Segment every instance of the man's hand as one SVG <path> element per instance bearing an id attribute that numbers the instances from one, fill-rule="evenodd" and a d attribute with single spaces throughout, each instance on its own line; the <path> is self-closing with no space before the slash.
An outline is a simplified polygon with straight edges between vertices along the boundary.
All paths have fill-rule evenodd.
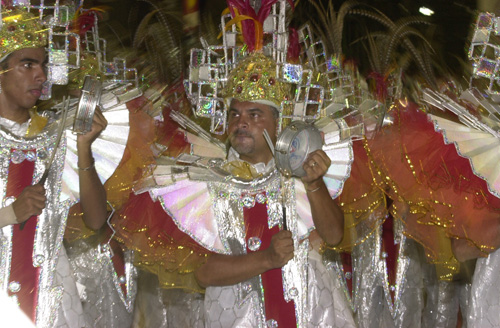
<path id="1" fill-rule="evenodd" d="M 106 127 L 107 125 L 107 121 L 99 108 L 96 108 L 91 129 L 90 131 L 84 134 L 79 134 L 77 137 L 77 142 L 78 148 L 89 148 L 92 144 Z"/>
<path id="2" fill-rule="evenodd" d="M 306 176 L 300 178 L 308 190 L 314 190 L 320 188 L 324 183 L 322 178 L 326 173 L 331 164 L 331 160 L 328 156 L 323 150 L 319 149 L 309 154 L 308 158 L 306 160 L 303 165 L 303 169 L 306 171 Z"/>
<path id="3" fill-rule="evenodd" d="M 16 216 L 18 222 L 20 223 L 25 221 L 34 215 L 40 215 L 45 207 L 46 198 L 45 195 L 45 189 L 41 184 L 36 184 L 25 188 L 13 203 L 13 209 Z"/>
<path id="4" fill-rule="evenodd" d="M 272 236 L 270 246 L 265 251 L 267 256 L 266 257 L 269 264 L 270 269 L 279 268 L 283 267 L 287 262 L 293 258 L 294 254 L 294 248 L 292 234 L 290 231 L 283 230 Z"/>

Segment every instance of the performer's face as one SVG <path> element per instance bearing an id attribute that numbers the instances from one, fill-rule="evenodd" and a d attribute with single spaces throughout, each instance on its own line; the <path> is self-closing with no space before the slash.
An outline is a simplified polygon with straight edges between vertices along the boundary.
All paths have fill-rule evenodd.
<path id="1" fill-rule="evenodd" d="M 2 65 L 3 68 L 0 77 L 1 86 L 0 103 L 2 107 L 6 106 L 13 110 L 27 110 L 34 106 L 41 95 L 42 85 L 47 79 L 45 70 L 46 60 L 45 48 L 26 48 L 15 51 L 8 56 L 7 62 Z"/>
<path id="2" fill-rule="evenodd" d="M 268 132 L 274 145 L 276 141 L 277 118 L 273 113 L 273 109 L 268 105 L 251 102 L 241 102 L 237 100 L 232 100 L 228 115 L 228 133 L 231 146 L 240 154 L 240 158 L 251 163 L 257 163 L 262 162 L 266 163 L 270 161 L 272 157 L 271 151 L 265 140 L 263 134 L 264 128 Z"/>

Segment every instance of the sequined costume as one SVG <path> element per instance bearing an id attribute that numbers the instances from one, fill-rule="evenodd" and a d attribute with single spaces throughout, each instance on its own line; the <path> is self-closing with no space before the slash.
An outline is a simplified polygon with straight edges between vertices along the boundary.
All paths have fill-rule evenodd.
<path id="1" fill-rule="evenodd" d="M 129 196 L 131 181 L 136 178 L 143 166 L 148 165 L 151 157 L 147 145 L 152 142 L 153 119 L 143 111 L 142 91 L 138 87 L 137 72 L 135 68 L 130 68 L 126 60 L 115 56 L 112 62 L 108 62 L 106 42 L 99 33 L 99 21 L 104 8 L 100 7 L 86 8 L 82 1 L 77 4 L 68 3 L 68 11 L 75 14 L 72 23 L 72 31 L 78 33 L 81 43 L 78 48 L 81 54 L 79 67 L 69 72 L 67 89 L 71 94 L 89 84 L 89 77 L 102 82 L 102 90 L 99 94 L 99 106 L 107 121 L 107 128 L 93 144 L 92 150 L 97 170 L 105 189 L 109 215 L 112 216 Z M 77 204 L 71 208 L 64 238 L 64 243 L 78 286 L 86 322 L 89 327 L 128 327 L 132 325 L 134 304 L 137 288 L 136 283 L 137 271 L 133 264 L 133 252 L 126 249 L 115 240 L 112 226 L 108 223 L 97 231 L 89 229 L 82 219 L 83 215 L 81 207 Z M 81 111 L 77 111 L 72 132 L 77 132 L 84 127 Z M 70 191 L 74 193 L 77 185 L 74 174 L 66 183 L 71 186 Z M 85 98 L 83 90 L 76 108 L 80 109 L 89 98 Z M 96 49 L 89 49 L 88 44 L 103 44 Z M 75 163 L 68 163 L 69 169 L 75 167 Z M 74 143 L 74 134 L 70 134 L 71 139 Z M 90 91 L 90 96 L 99 89 Z"/>
<path id="2" fill-rule="evenodd" d="M 469 99 L 470 103 L 442 94 L 432 93 L 426 89 L 427 102 L 439 108 L 444 104 L 449 108 L 453 109 L 452 120 L 433 115 L 428 115 L 427 129 L 435 130 L 435 138 L 443 140 L 445 144 L 439 164 L 429 179 L 435 189 L 441 191 L 438 195 L 443 202 L 435 207 L 439 209 L 437 219 L 444 220 L 444 224 L 432 219 L 429 230 L 444 230 L 451 237 L 465 241 L 477 252 L 478 259 L 472 276 L 472 283 L 464 287 L 470 289 L 465 306 L 461 306 L 468 327 L 494 327 L 498 325 L 498 311 L 500 311 L 500 300 L 495 292 L 498 288 L 499 276 L 495 270 L 498 266 L 498 234 L 497 230 L 500 204 L 497 186 L 494 179 L 497 162 L 487 155 L 496 153 L 498 146 L 498 138 L 483 121 L 476 111 L 480 105 L 479 100 L 486 106 L 499 106 L 489 99 L 480 98 L 475 100 L 471 96 L 477 92 L 473 89 L 462 92 L 461 98 Z M 433 249 L 442 249 L 442 245 L 430 244 Z M 461 293 L 460 304 L 465 303 Z M 426 219 L 422 223 L 426 224 Z"/>
<path id="3" fill-rule="evenodd" d="M 222 45 L 203 44 L 203 49 L 192 49 L 189 63 L 190 72 L 184 83 L 194 116 L 200 123 L 172 111 L 170 115 L 181 127 L 179 131 L 189 144 L 183 154 L 159 157 L 151 175 L 138 182 L 135 187 L 137 204 L 146 204 L 138 198 L 147 190 L 154 200 L 159 200 L 166 215 L 159 217 L 137 213 L 140 209 L 125 208 L 118 234 L 141 254 L 142 267 L 147 267 L 147 258 L 151 259 L 150 271 L 160 276 L 160 283 L 166 287 L 196 288 L 192 272 L 205 269 L 203 262 L 212 263 L 217 257 L 213 253 L 228 255 L 244 255 L 268 248 L 274 234 L 290 235 L 282 231 L 285 221 L 291 236 L 286 238 L 293 245 L 295 257 L 281 268 L 270 270 L 232 286 L 207 288 L 205 294 L 205 324 L 209 326 L 300 326 L 354 326 L 351 313 L 338 289 L 338 282 L 324 266 L 317 250 L 310 249 L 309 234 L 315 235 L 310 207 L 304 186 L 299 180 L 283 178 L 291 174 L 278 171 L 280 161 L 271 161 L 273 146 L 269 140 L 265 146 L 262 131 L 255 134 L 265 158 L 255 162 L 267 162 L 254 165 L 238 160 L 235 151 L 229 151 L 223 142 L 230 117 L 228 113 L 231 102 L 251 102 L 264 106 L 266 129 L 274 138 L 293 120 L 328 125 L 326 141 L 321 152 L 321 135 L 317 154 L 326 155 L 324 172 L 313 181 L 321 186 L 315 195 L 331 202 L 340 193 L 352 160 L 350 137 L 355 134 L 344 121 L 324 118 L 340 106 L 326 107 L 335 101 L 344 102 L 332 89 L 341 88 L 339 76 L 341 69 L 336 58 L 324 58 L 330 64 L 316 67 L 313 53 L 304 51 L 308 66 L 288 62 L 287 10 L 294 2 L 285 0 L 263 1 L 228 1 L 229 9 L 221 19 L 223 40 Z M 314 218 L 319 222 L 330 221 L 340 225 L 341 213 L 336 211 Z M 299 152 L 294 154 L 295 166 L 301 167 Z M 297 138 L 293 148 L 299 143 L 309 141 L 305 133 L 305 139 Z M 340 238 L 341 232 L 334 230 L 335 238 Z M 327 70 L 335 79 L 326 78 Z M 206 130 L 219 136 L 214 138 Z M 157 211 L 149 207 L 145 211 Z"/>
<path id="4" fill-rule="evenodd" d="M 192 149 L 192 154 L 181 154 L 174 158 L 160 158 L 152 174 L 135 187 L 136 194 L 148 189 L 153 199 L 161 201 L 151 204 L 144 198 L 147 194 L 134 195 L 121 212 L 122 219 L 117 228 L 117 234 L 129 246 L 137 251 L 140 261 L 139 266 L 159 276 L 161 287 L 200 290 L 193 278 L 193 273 L 212 252 L 224 254 L 243 254 L 268 247 L 271 236 L 282 228 L 282 194 L 286 199 L 288 227 L 295 237 L 297 259 L 287 265 L 281 274 L 279 269 L 271 271 L 271 278 L 258 276 L 246 282 L 226 287 L 211 287 L 206 290 L 204 316 L 206 325 L 237 326 L 265 326 L 267 320 L 272 323 L 277 311 L 302 327 L 313 326 L 354 327 L 351 313 L 340 290 L 339 281 L 324 267 L 320 254 L 310 248 L 307 237 L 313 228 L 311 214 L 304 186 L 299 180 L 290 179 L 281 187 L 281 177 L 272 161 L 267 166 L 262 163 L 252 166 L 237 159 L 237 153 L 231 149 L 228 161 L 222 159 L 225 155 L 224 145 L 212 144 L 184 130 L 178 129 L 182 136 L 176 147 L 183 143 Z M 328 151 L 333 163 L 325 180 L 332 196 L 337 196 L 349 171 L 352 156 L 349 140 L 339 141 L 338 130 L 328 130 L 332 148 Z M 263 283 L 269 309 L 259 296 Z M 205 158 L 195 154 L 208 154 L 218 157 Z M 284 296 L 282 278 L 288 291 Z M 273 298 L 282 301 L 278 307 Z M 297 315 L 294 309 L 292 301 L 296 303 Z M 252 178 L 252 172 L 257 176 L 262 173 L 260 177 Z M 291 307 L 288 312 L 281 309 Z M 270 318 L 266 320 L 265 311 Z"/>
<path id="5" fill-rule="evenodd" d="M 369 150 L 377 148 L 378 137 L 374 136 L 373 140 L 357 142 L 353 145 L 355 157 L 350 177 L 347 181 L 339 200 L 344 211 L 347 225 L 353 229 L 346 229 L 347 238 L 336 248 L 344 252 L 339 255 L 330 254 L 331 266 L 339 276 L 354 313 L 356 324 L 360 327 L 433 327 L 454 326 L 457 316 L 459 287 L 455 283 L 438 281 L 433 265 L 427 262 L 421 245 L 405 235 L 406 205 L 397 198 L 393 201 L 386 197 L 386 193 L 373 182 L 372 173 L 369 162 L 376 162 Z M 387 177 L 395 177 L 391 172 Z M 387 155 L 387 148 L 382 148 Z M 387 128 L 382 134 L 387 133 Z"/>
<path id="6" fill-rule="evenodd" d="M 79 215 L 79 211 L 71 211 L 65 236 L 66 246 L 78 283 L 82 285 L 82 291 L 81 296 L 87 321 L 94 326 L 117 327 L 117 328 L 131 326 L 133 319 L 134 302 L 137 291 L 137 270 L 134 266 L 134 249 L 130 244 L 130 249 L 123 250 L 123 244 L 117 242 L 112 228 L 106 227 L 96 234 L 85 226 Z M 119 164 L 104 185 L 107 192 L 108 202 L 118 211 L 128 199 L 130 195 L 132 182 L 143 173 L 143 169 L 152 163 L 153 156 L 150 148 L 144 146 L 152 144 L 155 139 L 155 125 L 153 119 L 144 110 L 149 104 L 143 96 L 116 107 L 108 119 L 108 125 L 114 140 L 123 139 L 122 148 L 117 146 L 121 143 L 113 144 L 114 150 L 120 150 L 118 156 L 112 156 L 121 159 Z M 103 156 L 110 155 L 109 138 L 105 138 L 107 142 L 96 147 Z M 131 122 L 125 130 L 124 122 Z"/>
<path id="7" fill-rule="evenodd" d="M 91 141 L 90 166 L 82 169 L 78 162 L 81 158 L 77 143 L 77 135 L 68 130 L 82 116 L 77 114 L 78 100 L 65 98 L 62 103 L 52 103 L 53 108 L 44 112 L 43 117 L 37 114 L 35 109 L 30 110 L 30 120 L 20 125 L 0 117 L 3 127 L 1 145 L 4 155 L 2 177 L 2 213 L 13 209 L 12 203 L 25 187 L 39 183 L 47 169 L 48 177 L 44 184 L 47 197 L 46 206 L 41 215 L 17 226 L 15 218 L 2 223 L 2 227 L 7 224 L 14 224 L 4 227 L 2 233 L 3 246 L 2 255 L 3 262 L 2 285 L 39 327 L 50 327 L 129 326 L 131 302 L 124 294 L 129 291 L 120 286 L 121 275 L 115 272 L 112 262 L 120 257 L 119 248 L 112 250 L 109 242 L 101 247 L 90 249 L 84 240 L 79 240 L 66 250 L 63 238 L 82 239 L 94 234 L 84 223 L 82 210 L 77 206 L 70 208 L 80 197 L 80 173 L 97 168 L 97 175 L 88 175 L 85 182 L 92 181 L 91 193 L 99 195 L 98 205 L 103 210 L 102 223 L 105 218 L 105 193 L 101 183 L 111 176 L 123 154 L 128 135 L 128 109 L 117 108 L 118 103 L 127 101 L 139 95 L 136 89 L 130 88 L 126 90 L 114 81 L 109 81 L 112 85 L 97 101 L 107 113 L 102 121 L 98 120 L 103 127 L 110 121 L 112 126 Z M 41 48 L 43 54 L 49 38 L 47 65 L 36 79 L 37 83 L 32 82 L 29 75 L 23 75 L 27 83 L 43 84 L 40 100 L 50 98 L 52 84 L 67 84 L 69 69 L 81 68 L 80 72 L 95 75 L 96 71 L 80 65 L 80 51 L 78 35 L 70 32 L 69 26 L 74 9 L 71 3 L 51 5 L 9 2 L 0 4 L 2 11 L 1 37 L 3 41 L 1 49 L 2 59 L 18 50 L 22 51 L 26 48 Z M 77 47 L 61 49 L 51 43 L 55 33 L 63 37 L 67 44 L 71 43 Z M 134 71 L 121 64 L 117 69 L 105 70 L 115 75 L 108 80 L 120 79 L 119 74 Z M 27 111 L 30 106 L 17 106 L 15 101 L 6 104 L 6 108 Z M 91 128 L 94 108 L 86 107 L 86 115 L 92 112 L 86 133 Z M 37 12 L 40 18 L 50 15 L 54 20 L 42 20 L 33 15 Z M 105 65 L 105 56 L 99 56 L 99 68 Z M 92 37 L 101 40 L 92 25 L 87 27 L 93 29 Z M 66 26 L 66 34 L 56 30 L 62 26 Z M 72 221 L 71 229 L 66 230 L 68 221 Z M 64 18 L 59 19 L 59 12 L 65 12 Z M 54 63 L 57 56 L 64 59 Z M 134 284 L 127 284 L 127 288 L 133 288 Z M 94 280 L 94 285 L 84 279 Z M 98 51 L 106 52 L 105 46 Z M 121 82 L 128 82 L 125 76 Z M 131 74 L 132 80 L 138 76 Z M 8 97 L 9 93 L 0 89 Z M 51 157 L 55 153 L 53 163 Z"/>
<path id="8" fill-rule="evenodd" d="M 500 285 L 498 239 L 498 229 L 500 209 L 500 193 L 498 156 L 500 143 L 500 136 L 498 132 L 499 120 L 499 94 L 496 81 L 498 74 L 498 57 L 489 51 L 498 48 L 499 44 L 496 38 L 498 28 L 496 24 L 498 17 L 491 13 L 480 13 L 477 18 L 475 29 L 472 34 L 468 56 L 472 63 L 472 74 L 468 90 L 461 92 L 432 92 L 427 89 L 424 93 L 424 101 L 433 106 L 454 114 L 458 120 L 449 121 L 437 116 L 430 117 L 435 131 L 441 134 L 445 143 L 456 152 L 456 158 L 450 164 L 446 163 L 451 169 L 450 180 L 454 182 L 454 192 L 463 197 L 456 202 L 451 202 L 457 214 L 451 220 L 449 227 L 453 235 L 466 242 L 469 249 L 473 249 L 475 254 L 464 257 L 478 257 L 472 279 L 469 309 L 467 313 L 467 326 L 472 327 L 499 327 L 500 298 L 497 291 Z M 460 163 L 469 167 L 468 173 L 457 177 L 455 168 L 460 167 Z"/>
<path id="9" fill-rule="evenodd" d="M 487 181 L 478 177 L 471 167 L 469 160 L 461 155 L 450 141 L 459 135 L 466 140 L 468 132 L 464 133 L 466 127 L 455 121 L 458 119 L 452 114 L 448 115 L 451 120 L 432 115 L 428 115 L 419 110 L 415 104 L 402 101 L 397 103 L 392 114 L 395 119 L 392 127 L 385 128 L 382 133 L 366 146 L 368 151 L 370 165 L 376 182 L 396 202 L 391 211 L 404 225 L 403 235 L 418 242 L 425 249 L 425 259 L 421 258 L 422 277 L 426 290 L 424 302 L 427 306 L 425 310 L 422 325 L 433 326 L 453 325 L 459 317 L 459 307 L 465 323 L 467 311 L 470 326 L 477 326 L 471 318 L 484 321 L 486 316 L 482 309 L 485 305 L 478 293 L 482 286 L 482 280 L 495 279 L 486 264 L 495 260 L 479 260 L 472 286 L 472 299 L 468 300 L 470 285 L 463 281 L 453 281 L 455 276 L 459 271 L 459 263 L 453 255 L 451 248 L 451 238 L 466 240 L 471 242 L 480 250 L 486 253 L 492 250 L 496 237 L 496 229 L 492 229 L 498 221 L 499 199 L 489 192 Z M 460 133 L 455 135 L 450 126 L 455 126 Z M 403 204 L 407 204 L 409 210 L 405 210 Z M 426 262 L 432 264 L 435 268 L 430 267 Z M 442 281 L 436 281 L 435 275 Z"/>
<path id="10" fill-rule="evenodd" d="M 425 247 L 427 256 L 436 265 L 438 276 L 450 280 L 458 271 L 458 262 L 451 251 L 450 238 L 467 243 L 469 248 L 475 250 L 475 257 L 488 256 L 478 259 L 472 282 L 470 298 L 467 297 L 467 284 L 460 286 L 460 296 L 448 303 L 458 303 L 469 327 L 498 327 L 499 297 L 495 292 L 498 288 L 498 237 L 499 199 L 498 176 L 498 147 L 499 143 L 498 126 L 498 91 L 494 82 L 497 76 L 496 59 L 488 50 L 498 49 L 498 41 L 492 37 L 497 31 L 494 14 L 482 13 L 478 18 L 468 56 L 474 63 L 469 88 L 464 91 L 453 88 L 444 88 L 440 90 L 422 90 L 422 102 L 428 105 L 428 109 L 432 114 L 426 115 L 411 108 L 403 101 L 398 104 L 396 125 L 392 132 L 399 137 L 393 145 L 401 150 L 391 157 L 379 150 L 380 181 L 393 169 L 392 161 L 402 164 L 398 172 L 393 171 L 389 178 L 394 182 L 392 190 L 410 205 L 406 233 Z M 392 148 L 387 142 L 383 147 Z"/>
<path id="11" fill-rule="evenodd" d="M 255 179 L 247 183 L 239 183 L 235 180 L 231 181 L 187 181 L 165 189 L 151 190 L 151 195 L 161 201 L 162 205 L 182 231 L 188 234 L 202 246 L 212 252 L 228 255 L 240 255 L 268 247 L 271 236 L 279 230 L 282 223 L 281 197 L 282 193 L 287 194 L 286 207 L 288 227 L 294 233 L 295 251 L 296 257 L 282 269 L 275 269 L 233 286 L 207 288 L 205 295 L 206 325 L 211 326 L 232 327 L 263 327 L 277 321 L 296 324 L 300 327 L 349 327 L 354 326 L 350 312 L 339 289 L 339 282 L 333 278 L 322 263 L 321 256 L 314 250 L 310 249 L 308 235 L 314 228 L 304 186 L 300 181 L 293 179 L 285 183 L 286 192 L 280 188 L 280 177 L 271 162 L 264 177 Z M 180 199 L 199 199 L 190 205 Z"/>
<path id="12" fill-rule="evenodd" d="M 62 122 L 38 115 L 35 109 L 29 109 L 41 95 L 44 96 L 41 84 L 46 82 L 45 87 L 50 88 L 52 81 L 46 81 L 45 73 L 41 66 L 44 58 L 48 35 L 53 36 L 53 26 L 42 26 L 42 22 L 25 8 L 5 7 L 1 3 L 2 18 L 0 28 L 2 61 L 10 66 L 12 59 L 26 52 L 33 56 L 38 54 L 37 60 L 31 59 L 39 65 L 30 65 L 35 73 L 17 75 L 21 82 L 19 89 L 23 90 L 22 83 L 30 83 L 37 91 L 29 102 L 19 105 L 17 97 L 26 99 L 26 95 L 21 93 L 12 98 L 12 91 L 4 89 L 8 81 L 11 86 L 16 79 L 2 74 L 4 85 L 2 92 L 4 118 L 0 116 L 0 157 L 1 163 L 0 182 L 2 215 L 9 211 L 14 219 L 2 220 L 0 255 L 2 265 L 0 271 L 0 283 L 2 290 L 18 303 L 21 310 L 39 327 L 81 327 L 86 325 L 83 315 L 77 289 L 67 255 L 62 243 L 69 208 L 73 200 L 63 196 L 64 182 L 63 174 L 67 153 L 67 140 L 62 128 Z M 42 181 L 45 189 L 46 203 L 41 214 L 30 218 L 18 225 L 14 203 L 26 188 Z M 23 123 L 9 120 L 5 117 L 13 118 L 12 112 L 19 113 Z M 55 63 L 49 59 L 49 65 Z"/>
<path id="13" fill-rule="evenodd" d="M 6 206 L 27 186 L 39 181 L 45 169 L 46 162 L 51 152 L 56 151 L 55 160 L 52 165 L 45 185 L 47 192 L 47 207 L 40 216 L 30 218 L 24 228 L 20 230 L 19 225 L 10 225 L 2 228 L 1 233 L 2 242 L 1 253 L 2 266 L 0 278 L 2 289 L 17 298 L 25 312 L 33 314 L 37 327 L 57 327 L 61 326 L 78 327 L 85 326 L 82 309 L 74 279 L 65 250 L 62 244 L 67 215 L 71 203 L 69 199 L 61 199 L 62 174 L 65 161 L 66 141 L 62 141 L 58 148 L 54 148 L 56 136 L 47 129 L 30 138 L 17 136 L 3 127 L 0 131 L 0 140 L 2 168 L 1 177 L 2 204 Z M 26 125 L 16 132 L 24 135 L 28 126 Z M 33 287 L 36 293 L 29 293 Z M 6 122 L 5 118 L 0 121 Z"/>
<path id="14" fill-rule="evenodd" d="M 453 275 L 458 272 L 458 262 L 452 254 L 450 237 L 474 241 L 479 248 L 485 251 L 490 250 L 495 238 L 494 233 L 481 227 L 493 225 L 496 221 L 499 199 L 489 193 L 486 182 L 474 174 L 467 159 L 460 156 L 452 144 L 445 144 L 441 133 L 434 131 L 436 117 L 427 115 L 417 109 L 415 104 L 401 104 L 396 107 L 394 127 L 390 128 L 374 142 L 370 146 L 371 161 L 377 182 L 388 191 L 392 198 L 399 202 L 409 204 L 408 213 L 404 215 L 405 210 L 402 206 L 394 208 L 395 217 L 404 218 L 405 234 L 418 242 L 424 247 L 427 259 L 436 265 L 438 277 L 451 280 Z M 482 216 L 482 226 L 477 225 L 476 216 Z"/>
<path id="15" fill-rule="evenodd" d="M 499 317 L 500 305 L 499 291 L 500 285 L 500 275 L 498 274 L 500 265 L 500 251 L 496 250 L 486 258 L 481 258 L 477 260 L 470 294 L 470 305 L 467 314 L 467 323 L 469 327 L 498 327 L 500 324 L 500 315 Z"/>
<path id="16" fill-rule="evenodd" d="M 322 258 L 316 250 L 312 250 L 307 236 L 314 229 L 309 205 L 304 187 L 300 180 L 288 179 L 281 186 L 281 176 L 272 161 L 266 165 L 262 163 L 254 165 L 238 160 L 236 151 L 230 149 L 228 161 L 224 160 L 224 146 L 212 144 L 184 131 L 185 139 L 192 143 L 193 154 L 181 154 L 174 159 L 160 159 L 152 175 L 136 186 L 137 193 L 148 189 L 153 199 L 160 201 L 165 214 L 151 215 L 158 212 L 154 206 L 141 207 L 147 204 L 139 198 L 143 195 L 135 196 L 135 204 L 130 204 L 123 211 L 124 220 L 117 232 L 127 245 L 146 245 L 137 250 L 144 259 L 143 267 L 147 268 L 147 259 L 160 278 L 168 276 L 165 287 L 194 288 L 189 279 L 206 256 L 213 252 L 228 255 L 241 255 L 268 247 L 272 235 L 280 231 L 283 224 L 282 197 L 285 201 L 288 227 L 294 237 L 296 258 L 282 269 L 275 269 L 233 286 L 207 288 L 205 295 L 205 325 L 226 326 L 265 326 L 267 321 L 271 324 L 307 326 L 354 326 L 351 312 L 340 290 L 339 280 L 324 267 Z M 348 172 L 352 157 L 349 139 L 340 142 L 338 133 L 325 127 L 326 139 L 333 143 L 324 146 L 333 163 L 324 179 L 332 197 L 338 196 Z M 207 153 L 220 158 L 204 158 L 194 154 Z M 162 263 L 157 272 L 155 262 Z"/>

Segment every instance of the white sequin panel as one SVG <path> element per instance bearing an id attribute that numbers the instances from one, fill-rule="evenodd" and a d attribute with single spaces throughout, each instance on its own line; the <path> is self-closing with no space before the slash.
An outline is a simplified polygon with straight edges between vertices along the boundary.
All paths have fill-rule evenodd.
<path id="1" fill-rule="evenodd" d="M 258 301 L 255 291 L 249 301 L 240 307 L 236 306 L 237 298 L 237 294 L 236 285 L 231 286 L 219 287 L 210 287 L 206 289 L 205 298 L 206 327 L 255 327 L 264 328 L 265 326 L 262 321 L 258 320 L 264 316 L 259 315 L 255 316 L 254 309 Z"/>
<path id="2" fill-rule="evenodd" d="M 209 195 L 207 183 L 187 180 L 184 180 L 165 188 L 155 189 L 150 192 L 151 197 L 160 201 L 164 210 L 171 216 L 181 231 L 189 235 L 202 246 L 212 251 L 219 252 L 227 252 L 220 239 L 216 221 L 212 219 L 214 216 L 212 205 L 214 200 Z"/>
<path id="3" fill-rule="evenodd" d="M 87 322 L 92 323 L 92 326 L 113 328 L 130 327 L 132 323 L 133 304 L 136 292 L 136 270 L 134 269 L 129 276 L 127 267 L 130 259 L 126 255 L 124 259 L 125 265 L 125 277 L 118 277 L 114 268 L 109 247 L 100 245 L 96 246 L 92 242 L 84 240 L 80 240 L 68 245 L 67 249 L 69 260 L 77 280 L 84 288 L 84 293 L 80 296 L 83 300 L 84 313 Z M 121 285 L 122 283 L 126 284 L 127 294 L 124 296 Z"/>
<path id="4" fill-rule="evenodd" d="M 320 255 L 313 249 L 309 254 L 307 269 L 308 285 L 306 307 L 304 311 L 305 327 L 331 327 L 352 328 L 356 327 L 353 316 L 352 310 L 343 293 L 341 285 L 338 277 L 326 268 Z"/>
<path id="5" fill-rule="evenodd" d="M 478 259 L 473 277 L 471 293 L 471 302 L 467 317 L 467 327 L 483 327 L 487 328 L 500 327 L 500 266 L 500 251 L 497 250 L 485 258 Z"/>
<path id="6" fill-rule="evenodd" d="M 108 123 L 106 128 L 94 142 L 92 145 L 92 154 L 95 160 L 95 164 L 96 170 L 101 181 L 103 183 L 112 175 L 122 158 L 128 138 L 129 130 L 129 112 L 125 105 L 121 105 L 103 113 Z M 76 144 L 77 136 L 68 130 L 67 132 L 67 145 L 66 162 L 63 179 L 63 199 L 69 199 L 73 201 L 79 199 L 78 164 L 77 149 Z"/>

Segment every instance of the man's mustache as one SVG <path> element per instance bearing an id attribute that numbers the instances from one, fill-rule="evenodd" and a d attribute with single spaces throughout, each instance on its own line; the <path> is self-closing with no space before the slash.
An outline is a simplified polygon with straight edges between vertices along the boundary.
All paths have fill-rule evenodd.
<path id="1" fill-rule="evenodd" d="M 248 131 L 240 129 L 238 129 L 231 133 L 230 137 L 237 137 L 241 136 L 248 137 L 254 138 L 253 137 Z"/>

